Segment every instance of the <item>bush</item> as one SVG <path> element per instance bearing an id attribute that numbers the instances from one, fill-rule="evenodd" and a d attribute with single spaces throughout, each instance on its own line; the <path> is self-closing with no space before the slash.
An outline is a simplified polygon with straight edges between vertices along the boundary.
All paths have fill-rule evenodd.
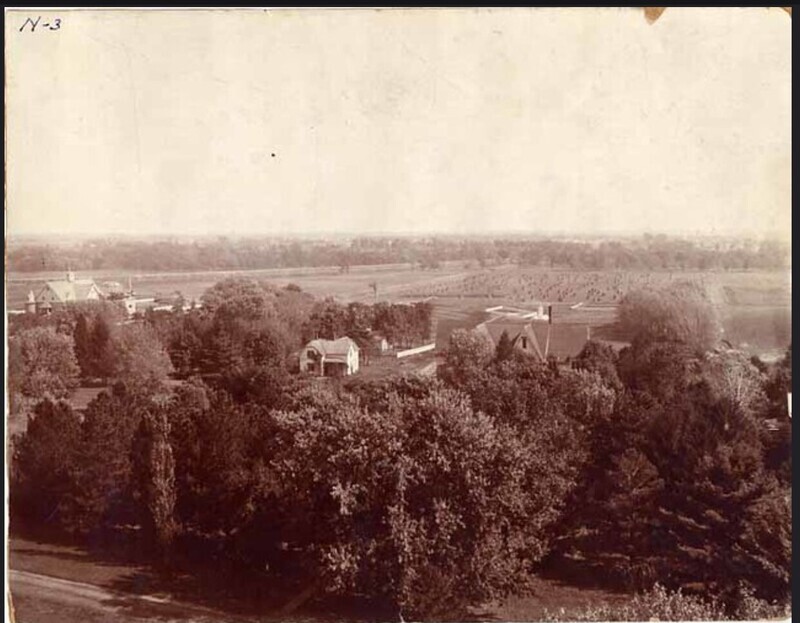
<path id="1" fill-rule="evenodd" d="M 680 590 L 670 591 L 657 583 L 651 590 L 637 595 L 627 603 L 620 605 L 599 604 L 580 610 L 570 610 L 562 609 L 556 613 L 546 611 L 544 619 L 548 621 L 711 621 L 738 620 L 761 620 L 786 618 L 791 613 L 787 604 L 771 603 L 755 598 L 751 589 L 744 585 L 740 586 L 737 603 L 732 607 L 727 607 L 714 597 L 704 599 L 700 596 L 685 594 Z"/>
<path id="2" fill-rule="evenodd" d="M 714 600 L 707 601 L 695 596 L 685 595 L 680 590 L 672 592 L 657 584 L 652 590 L 636 596 L 628 603 L 616 606 L 601 604 L 581 610 L 568 612 L 563 609 L 557 613 L 546 612 L 545 621 L 694 621 L 710 621 L 727 619 L 723 608 Z"/>

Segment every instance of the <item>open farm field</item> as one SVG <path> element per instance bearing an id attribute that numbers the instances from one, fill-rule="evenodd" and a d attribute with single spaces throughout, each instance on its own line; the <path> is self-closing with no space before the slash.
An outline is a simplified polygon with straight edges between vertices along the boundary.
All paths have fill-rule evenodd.
<path id="1" fill-rule="evenodd" d="M 454 280 L 462 279 L 477 271 L 465 269 L 463 262 L 450 262 L 435 270 L 422 270 L 411 264 L 399 264 L 368 266 L 353 266 L 348 272 L 342 273 L 339 267 L 329 267 L 235 271 L 170 272 L 150 273 L 125 273 L 117 271 L 76 271 L 77 278 L 92 278 L 99 284 L 108 281 L 115 281 L 125 286 L 129 277 L 138 296 L 168 297 L 179 291 L 186 300 L 198 299 L 207 288 L 228 277 L 245 277 L 282 286 L 293 283 L 316 296 L 332 296 L 344 302 L 356 300 L 371 302 L 376 297 L 370 284 L 377 283 L 379 300 L 393 299 L 402 291 L 409 287 L 431 287 Z M 12 273 L 7 276 L 7 308 L 13 310 L 23 309 L 28 291 L 40 289 L 46 280 L 64 278 L 63 273 Z"/>
<path id="2" fill-rule="evenodd" d="M 784 353 L 792 338 L 791 331 L 791 307 L 759 306 L 746 307 L 742 306 L 729 307 L 722 319 L 724 336 L 733 346 L 753 353 L 778 356 Z"/>
<path id="3" fill-rule="evenodd" d="M 378 284 L 377 300 L 406 301 L 434 297 L 437 325 L 437 343 L 443 347 L 453 329 L 473 327 L 486 318 L 485 309 L 492 306 L 553 304 L 554 322 L 592 327 L 592 335 L 613 341 L 625 342 L 628 338 L 614 325 L 617 305 L 626 292 L 641 287 L 660 287 L 674 281 L 692 281 L 704 287 L 717 308 L 726 338 L 734 345 L 754 353 L 776 352 L 786 348 L 791 338 L 791 283 L 789 273 L 773 271 L 662 271 L 579 271 L 503 266 L 481 269 L 469 268 L 462 262 L 450 262 L 435 270 L 421 270 L 410 264 L 351 267 L 350 271 L 342 273 L 338 267 L 329 267 L 243 271 L 170 272 L 131 275 L 105 271 L 79 273 L 78 277 L 92 277 L 99 283 L 110 280 L 125 283 L 130 275 L 137 295 L 167 298 L 178 291 L 188 300 L 199 298 L 207 288 L 226 277 L 241 276 L 271 282 L 278 286 L 294 283 L 317 297 L 331 296 L 344 303 L 351 301 L 372 302 L 376 298 L 371 284 Z M 62 277 L 54 273 L 10 274 L 7 279 L 7 309 L 22 309 L 28 291 L 40 287 L 44 279 Z"/>
<path id="4" fill-rule="evenodd" d="M 422 288 L 420 283 L 412 285 L 406 294 L 419 296 L 458 297 L 490 297 L 509 300 L 519 304 L 531 304 L 541 302 L 559 303 L 608 304 L 619 303 L 626 293 L 636 288 L 659 287 L 675 281 L 692 281 L 705 288 L 716 302 L 732 305 L 789 305 L 791 301 L 791 281 L 789 273 L 765 271 L 706 271 L 582 271 L 536 268 L 505 267 L 492 270 L 474 272 L 461 279 L 428 284 Z"/>

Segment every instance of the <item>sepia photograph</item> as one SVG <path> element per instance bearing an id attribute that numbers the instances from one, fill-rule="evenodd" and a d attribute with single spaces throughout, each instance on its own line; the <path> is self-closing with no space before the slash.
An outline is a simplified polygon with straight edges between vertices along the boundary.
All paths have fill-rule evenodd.
<path id="1" fill-rule="evenodd" d="M 240 8 L 173 9 L 5 8 L 5 610 L 12 623 L 335 623 L 791 620 L 792 512 L 791 354 L 792 7 Z"/>

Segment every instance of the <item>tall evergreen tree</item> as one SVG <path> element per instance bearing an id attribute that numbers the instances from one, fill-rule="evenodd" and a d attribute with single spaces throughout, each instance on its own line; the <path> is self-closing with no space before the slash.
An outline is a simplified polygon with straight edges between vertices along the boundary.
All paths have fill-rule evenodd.
<path id="1" fill-rule="evenodd" d="M 71 495 L 74 490 L 74 471 L 80 437 L 80 421 L 67 402 L 55 403 L 48 399 L 39 403 L 30 417 L 26 431 L 14 445 L 14 455 L 10 466 L 11 498 L 11 509 L 15 517 L 22 516 L 35 521 L 47 521 L 53 524 L 61 523 L 68 513 Z"/>
<path id="2" fill-rule="evenodd" d="M 101 378 L 106 379 L 114 376 L 114 366 L 113 347 L 111 339 L 111 331 L 107 321 L 101 314 L 95 320 L 91 336 L 91 349 L 94 374 Z"/>
<path id="3" fill-rule="evenodd" d="M 495 359 L 498 361 L 506 360 L 511 358 L 513 354 L 513 345 L 507 331 L 504 329 L 499 339 L 495 351 Z"/>
<path id="4" fill-rule="evenodd" d="M 161 408 L 154 408 L 144 412 L 133 440 L 132 459 L 136 492 L 142 507 L 146 532 L 162 558 L 162 562 L 166 562 L 176 530 L 174 514 L 176 498 L 175 461 L 169 439 L 170 427 L 166 411 Z"/>
<path id="5" fill-rule="evenodd" d="M 103 392 L 88 405 L 83 422 L 79 456 L 76 462 L 76 501 L 75 528 L 82 531 L 119 521 L 134 521 L 135 509 L 131 495 L 131 471 L 130 450 L 133 437 L 138 427 L 142 414 L 149 406 L 149 397 L 129 391 L 123 384 L 117 383 L 111 392 Z"/>
<path id="6" fill-rule="evenodd" d="M 83 377 L 89 377 L 93 376 L 94 370 L 93 350 L 92 337 L 86 317 L 83 313 L 78 316 L 73 334 L 75 354 Z"/>

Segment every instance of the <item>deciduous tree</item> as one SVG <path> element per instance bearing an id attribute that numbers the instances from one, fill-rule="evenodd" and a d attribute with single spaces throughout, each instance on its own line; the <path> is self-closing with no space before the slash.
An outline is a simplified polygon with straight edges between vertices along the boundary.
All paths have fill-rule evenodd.
<path id="1" fill-rule="evenodd" d="M 26 406 L 46 398 L 57 399 L 67 397 L 77 384 L 80 370 L 74 352 L 74 342 L 71 336 L 58 333 L 51 327 L 38 327 L 17 333 L 9 339 L 9 356 L 8 383 L 12 413 L 23 410 Z"/>
<path id="2" fill-rule="evenodd" d="M 123 381 L 130 387 L 155 388 L 168 378 L 173 369 L 169 356 L 154 330 L 149 326 L 140 322 L 120 327 L 113 341 L 113 352 L 116 363 L 115 368 L 115 374 L 116 378 Z"/>
<path id="3" fill-rule="evenodd" d="M 682 343 L 699 352 L 705 352 L 718 341 L 720 335 L 719 324 L 714 308 L 706 293 L 694 283 L 677 283 L 658 290 L 637 290 L 624 295 L 619 308 L 619 321 L 623 328 L 635 339 L 647 341 L 673 341 Z"/>

